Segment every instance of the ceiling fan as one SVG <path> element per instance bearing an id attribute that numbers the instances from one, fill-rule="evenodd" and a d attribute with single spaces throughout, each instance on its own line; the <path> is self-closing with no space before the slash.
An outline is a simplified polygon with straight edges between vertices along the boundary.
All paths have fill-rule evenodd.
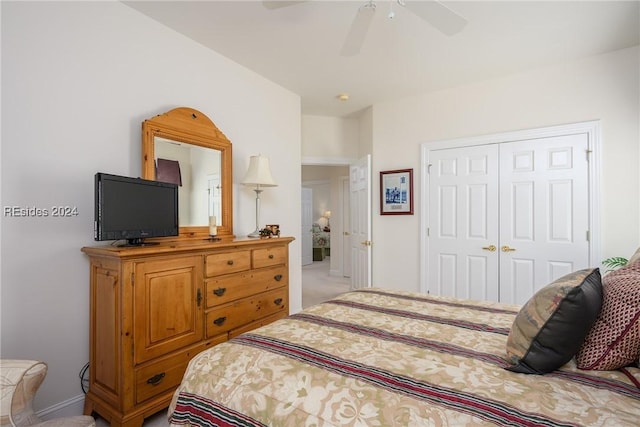
<path id="1" fill-rule="evenodd" d="M 463 17 L 438 1 L 434 0 L 410 1 L 412 0 L 391 0 L 412 12 L 446 35 L 454 35 L 462 30 L 468 21 Z M 352 23 L 348 34 L 340 52 L 341 56 L 353 56 L 358 54 L 363 44 L 376 10 L 376 2 L 373 0 L 368 0 L 365 4 L 361 5 Z M 309 0 L 287 1 L 275 1 L 265 0 L 261 3 L 268 9 L 276 9 L 306 2 Z M 394 14 L 391 8 L 388 18 L 393 18 Z"/>

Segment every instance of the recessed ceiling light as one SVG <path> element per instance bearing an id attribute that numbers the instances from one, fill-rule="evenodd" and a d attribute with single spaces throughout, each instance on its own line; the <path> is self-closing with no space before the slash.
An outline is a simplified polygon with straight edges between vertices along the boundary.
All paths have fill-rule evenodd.
<path id="1" fill-rule="evenodd" d="M 345 93 L 337 95 L 337 99 L 341 101 L 347 101 L 349 99 L 349 95 Z"/>

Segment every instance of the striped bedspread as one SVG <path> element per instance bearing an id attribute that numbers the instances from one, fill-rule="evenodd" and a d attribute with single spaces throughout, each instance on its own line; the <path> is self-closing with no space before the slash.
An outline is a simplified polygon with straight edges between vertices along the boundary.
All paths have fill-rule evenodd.
<path id="1" fill-rule="evenodd" d="M 491 425 L 527 426 L 640 426 L 640 369 L 628 368 L 624 371 L 593 372 L 577 370 L 573 361 L 555 372 L 540 377 L 506 371 L 505 349 L 508 332 L 518 307 L 486 302 L 476 302 L 379 289 L 370 289 L 347 293 L 334 300 L 313 307 L 200 353 L 191 362 L 170 406 L 169 413 L 171 426 L 468 426 Z"/>

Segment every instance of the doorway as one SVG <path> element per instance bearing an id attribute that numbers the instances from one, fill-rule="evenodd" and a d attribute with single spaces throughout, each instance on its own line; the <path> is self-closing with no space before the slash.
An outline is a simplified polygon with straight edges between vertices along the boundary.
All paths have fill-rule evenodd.
<path id="1" fill-rule="evenodd" d="M 308 250 L 312 257 L 312 262 L 302 265 L 302 283 L 303 307 L 316 302 L 333 298 L 337 293 L 349 291 L 350 269 L 350 252 L 345 252 L 344 247 L 345 233 L 348 229 L 349 206 L 348 202 L 349 194 L 344 194 L 344 180 L 348 182 L 349 166 L 345 165 L 315 165 L 302 165 L 302 191 L 310 194 L 311 206 L 308 213 L 310 226 L 303 229 L 301 242 L 309 247 L 302 247 L 303 254 Z"/>

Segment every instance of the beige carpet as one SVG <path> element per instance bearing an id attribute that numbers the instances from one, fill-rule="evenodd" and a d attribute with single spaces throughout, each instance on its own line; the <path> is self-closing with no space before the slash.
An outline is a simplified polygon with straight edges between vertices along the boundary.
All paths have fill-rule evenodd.
<path id="1" fill-rule="evenodd" d="M 309 265 L 302 267 L 302 307 L 305 308 L 328 300 L 334 297 L 350 290 L 350 278 L 346 277 L 337 277 L 329 275 L 330 267 L 330 258 L 328 257 L 321 261 L 316 261 Z"/>

